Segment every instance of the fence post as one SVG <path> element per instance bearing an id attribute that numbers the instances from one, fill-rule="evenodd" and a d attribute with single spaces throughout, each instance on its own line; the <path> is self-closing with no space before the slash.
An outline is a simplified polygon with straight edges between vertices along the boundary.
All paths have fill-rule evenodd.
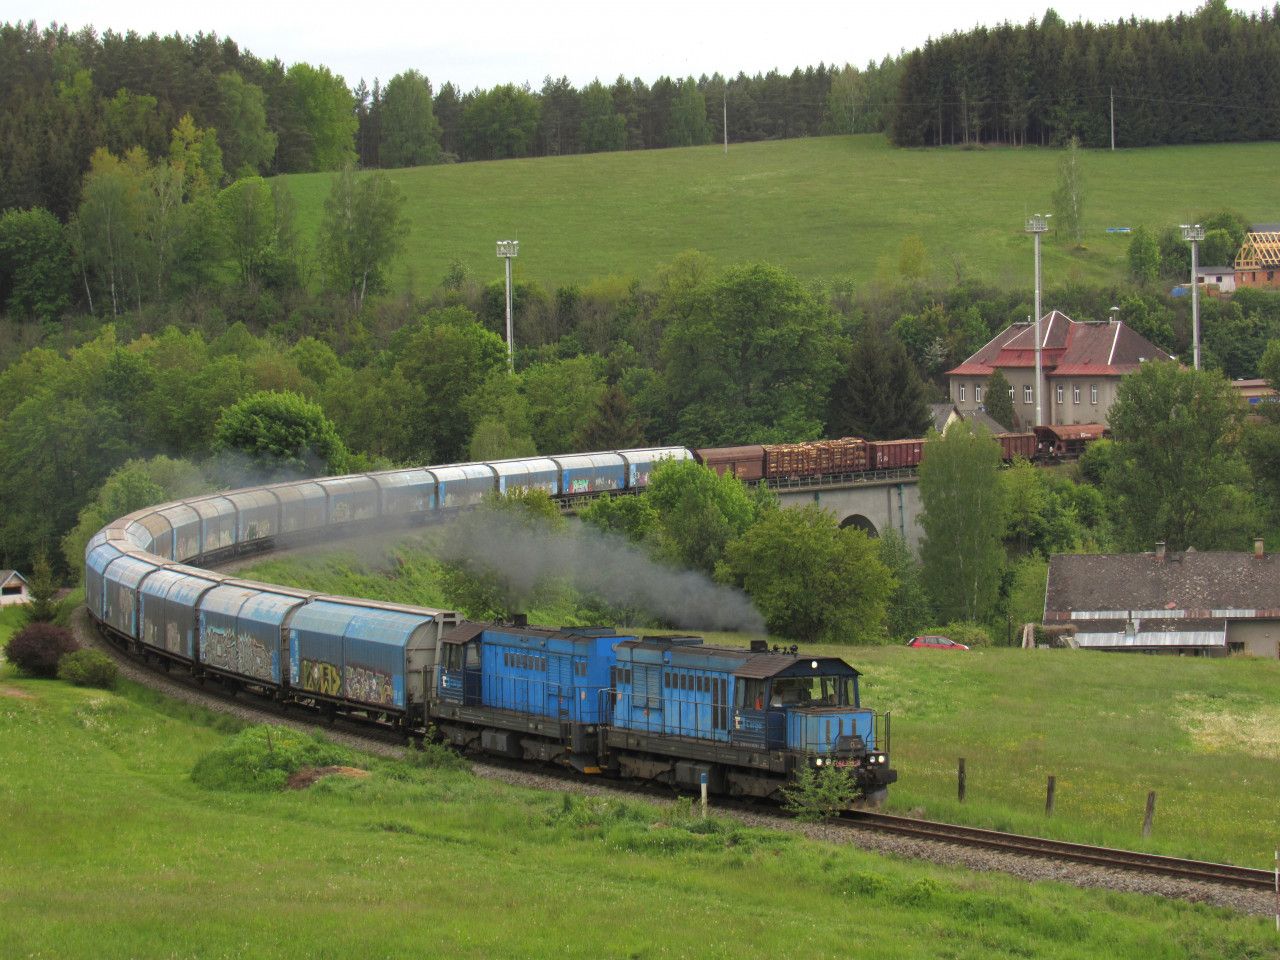
<path id="1" fill-rule="evenodd" d="M 1148 794 L 1142 832 L 1143 839 L 1149 838 L 1152 830 L 1154 816 L 1156 804 L 1156 793 L 1153 789 Z"/>
<path id="2" fill-rule="evenodd" d="M 1054 811 L 1056 796 L 1056 777 L 1053 775 L 1049 775 L 1047 781 L 1047 787 L 1045 811 L 1046 816 L 1052 816 Z"/>
<path id="3" fill-rule="evenodd" d="M 958 763 L 958 800 L 964 803 L 966 795 L 966 766 L 964 758 L 959 758 Z"/>

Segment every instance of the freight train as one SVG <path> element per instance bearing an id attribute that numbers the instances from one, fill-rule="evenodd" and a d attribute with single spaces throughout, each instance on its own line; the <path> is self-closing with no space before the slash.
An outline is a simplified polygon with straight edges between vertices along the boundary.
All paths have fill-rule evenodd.
<path id="1" fill-rule="evenodd" d="M 777 798 L 805 767 L 847 768 L 863 797 L 878 801 L 898 775 L 888 763 L 889 718 L 862 706 L 857 671 L 839 658 L 801 656 L 796 648 L 768 650 L 761 641 L 748 650 L 703 644 L 699 638 L 619 636 L 609 629 L 549 629 L 467 622 L 453 612 L 308 592 L 247 580 L 203 568 L 236 555 L 331 537 L 401 527 L 477 503 L 489 492 L 541 488 L 556 498 L 641 490 L 658 461 L 692 458 L 683 448 L 656 448 L 399 470 L 269 485 L 179 501 L 137 511 L 100 530 L 86 547 L 86 606 L 103 634 L 170 668 L 188 669 L 197 679 L 313 708 L 326 716 L 348 715 L 397 729 L 412 737 L 438 735 L 459 747 L 516 758 L 558 762 L 586 773 L 626 776 L 737 795 Z"/>
<path id="2" fill-rule="evenodd" d="M 920 465 L 925 449 L 925 439 L 871 440 L 849 437 L 792 444 L 758 445 L 694 449 L 691 454 L 698 462 L 721 474 L 730 473 L 746 483 L 771 482 L 819 481 L 828 478 L 852 478 L 881 471 L 912 470 Z M 1033 432 L 1012 432 L 994 435 L 1006 463 L 1018 458 L 1041 463 L 1077 458 L 1088 443 L 1103 436 L 1106 428 L 1099 424 L 1037 426 Z"/>

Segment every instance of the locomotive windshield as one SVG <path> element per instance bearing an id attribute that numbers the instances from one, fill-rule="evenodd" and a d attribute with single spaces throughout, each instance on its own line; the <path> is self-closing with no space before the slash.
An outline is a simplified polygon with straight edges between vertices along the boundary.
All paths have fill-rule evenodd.
<path id="1" fill-rule="evenodd" d="M 779 678 L 773 681 L 770 702 L 770 707 L 803 706 L 856 706 L 852 677 L 819 677 Z"/>

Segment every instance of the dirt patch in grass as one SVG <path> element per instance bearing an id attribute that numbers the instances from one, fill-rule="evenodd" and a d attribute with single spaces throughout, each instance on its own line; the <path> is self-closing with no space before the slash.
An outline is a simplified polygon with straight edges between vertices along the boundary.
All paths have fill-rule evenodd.
<path id="1" fill-rule="evenodd" d="M 10 697 L 23 700 L 35 700 L 34 695 L 19 689 L 10 687 L 0 686 L 0 697 Z"/>
<path id="2" fill-rule="evenodd" d="M 287 781 L 286 786 L 290 789 L 298 790 L 305 789 L 325 777 L 334 775 L 355 778 L 365 778 L 371 775 L 368 770 L 347 766 L 324 766 L 322 767 L 305 767 L 292 774 Z"/>
<path id="3" fill-rule="evenodd" d="M 1280 759 L 1280 706 L 1265 704 L 1224 703 L 1217 699 L 1191 694 L 1178 695 L 1177 717 L 1180 724 L 1193 739 L 1199 748 L 1208 752 L 1217 752 L 1227 749 L 1234 749 L 1261 759 Z"/>

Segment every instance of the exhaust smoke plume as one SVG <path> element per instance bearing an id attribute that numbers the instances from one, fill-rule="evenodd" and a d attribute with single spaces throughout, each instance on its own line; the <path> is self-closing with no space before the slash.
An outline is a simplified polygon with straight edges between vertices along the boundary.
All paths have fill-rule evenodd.
<path id="1" fill-rule="evenodd" d="M 576 589 L 614 606 L 641 610 L 680 629 L 741 631 L 761 635 L 766 634 L 764 619 L 746 595 L 736 588 L 718 584 L 699 572 L 669 568 L 656 562 L 624 538 L 594 530 L 574 520 L 566 531 L 540 530 L 507 514 L 478 511 L 459 519 L 438 554 L 443 561 L 468 561 L 495 572 L 513 594 L 528 595 L 549 578 L 565 579 Z"/>

